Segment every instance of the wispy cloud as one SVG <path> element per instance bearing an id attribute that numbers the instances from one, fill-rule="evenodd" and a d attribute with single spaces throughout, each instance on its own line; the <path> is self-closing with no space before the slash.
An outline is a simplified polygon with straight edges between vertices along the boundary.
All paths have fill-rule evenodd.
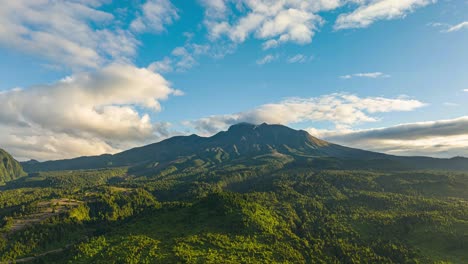
<path id="1" fill-rule="evenodd" d="M 468 21 L 463 21 L 465 22 L 462 22 L 456 25 L 450 27 L 445 31 L 448 32 L 453 32 L 458 31 L 464 29 L 468 29 Z"/>
<path id="2" fill-rule="evenodd" d="M 257 60 L 256 62 L 258 65 L 262 65 L 270 63 L 276 60 L 277 58 L 278 57 L 271 54 L 269 54 L 267 55 L 262 58 Z"/>
<path id="3" fill-rule="evenodd" d="M 153 62 L 147 67 L 151 70 L 160 73 L 164 73 L 176 71 L 177 72 L 185 72 L 193 67 L 198 64 L 197 60 L 199 56 L 207 54 L 210 52 L 211 48 L 209 45 L 201 45 L 188 42 L 183 46 L 177 47 L 172 50 L 171 55 L 165 57 L 161 60 Z"/>
<path id="4" fill-rule="evenodd" d="M 334 26 L 336 30 L 355 28 L 362 28 L 367 27 L 378 20 L 388 20 L 402 18 L 416 9 L 437 2 L 434 0 L 397 0 L 399 1 L 391 0 L 379 0 L 375 1 L 357 1 L 361 3 L 366 3 L 350 13 L 339 15 Z"/>
<path id="5" fill-rule="evenodd" d="M 154 72 L 160 73 L 164 73 L 171 72 L 174 70 L 173 65 L 173 61 L 172 59 L 168 57 L 164 57 L 162 60 L 153 62 L 148 66 L 148 69 Z"/>
<path id="6" fill-rule="evenodd" d="M 428 23 L 428 26 L 436 27 L 437 28 L 441 28 L 440 32 L 444 33 L 448 33 L 458 31 L 464 29 L 468 29 L 468 21 L 466 21 L 459 23 L 460 24 L 452 25 L 447 23 L 443 23 L 437 22 Z"/>
<path id="7" fill-rule="evenodd" d="M 171 24 L 180 17 L 179 16 L 176 7 L 168 0 L 149 0 L 141 6 L 141 11 L 138 13 L 136 18 L 131 22 L 130 27 L 132 31 L 140 33 L 143 32 L 150 32 L 159 33 L 165 30 L 165 26 Z"/>
<path id="8" fill-rule="evenodd" d="M 307 56 L 303 54 L 297 54 L 295 55 L 287 58 L 287 62 L 290 63 L 303 63 L 308 61 L 312 59 L 314 57 L 310 56 Z"/>
<path id="9" fill-rule="evenodd" d="M 340 76 L 340 78 L 345 79 L 350 79 L 355 77 L 362 78 L 389 78 L 390 76 L 390 75 L 382 73 L 383 72 L 371 72 L 367 73 L 359 73 L 344 75 Z"/>
<path id="10" fill-rule="evenodd" d="M 267 50 L 269 49 L 278 47 L 279 43 L 278 41 L 274 39 L 270 39 L 270 40 L 264 42 L 262 45 L 263 50 Z"/>

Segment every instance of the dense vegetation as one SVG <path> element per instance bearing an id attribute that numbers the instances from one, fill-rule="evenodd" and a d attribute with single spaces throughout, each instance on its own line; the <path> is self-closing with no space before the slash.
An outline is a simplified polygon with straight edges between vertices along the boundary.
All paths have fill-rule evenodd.
<path id="1" fill-rule="evenodd" d="M 184 155 L 165 163 L 145 162 L 131 166 L 83 170 L 45 171 L 32 173 L 28 176 L 7 182 L 0 190 L 0 261 L 27 261 L 39 263 L 374 263 L 468 263 L 468 171 L 409 170 L 391 163 L 383 167 L 360 169 L 356 160 L 341 161 L 328 157 L 312 157 L 276 149 L 255 156 L 241 155 L 234 159 L 224 148 L 207 150 L 203 155 Z"/>
<path id="2" fill-rule="evenodd" d="M 1 185 L 8 181 L 13 180 L 20 177 L 25 176 L 25 174 L 20 164 L 8 153 L 2 149 L 0 149 L 0 185 Z"/>
<path id="3" fill-rule="evenodd" d="M 61 172 L 40 173 L 41 180 L 26 181 L 22 179 L 8 183 L 0 194 L 0 214 L 5 216 L 1 224 L 4 237 L 0 243 L 0 256 L 3 261 L 35 256 L 34 261 L 52 263 L 175 263 L 238 263 L 257 262 L 324 263 L 360 263 L 364 262 L 403 263 L 465 263 L 468 259 L 468 173 L 440 171 L 374 171 L 318 170 L 308 167 L 291 167 L 279 161 L 245 167 L 235 164 L 226 164 L 217 170 L 174 167 L 170 172 L 165 171 L 143 176 L 127 175 L 124 169 L 115 169 L 91 171 L 62 172 L 68 181 L 55 181 Z M 38 214 L 37 206 L 43 201 L 61 198 L 80 202 L 29 226 L 10 230 L 19 221 Z M 88 177 L 89 181 L 81 181 L 82 177 Z M 46 188 L 44 182 L 51 183 Z"/>

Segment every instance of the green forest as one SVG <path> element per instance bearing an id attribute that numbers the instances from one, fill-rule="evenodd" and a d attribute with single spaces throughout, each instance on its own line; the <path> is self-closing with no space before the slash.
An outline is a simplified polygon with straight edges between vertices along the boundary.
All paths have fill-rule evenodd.
<path id="1" fill-rule="evenodd" d="M 315 169 L 310 166 L 289 166 L 287 161 L 270 160 L 256 165 L 225 164 L 217 167 L 175 166 L 152 174 L 134 175 L 126 168 L 40 172 L 7 183 L 1 187 L 0 198 L 1 229 L 0 248 L 1 261 L 6 263 L 23 260 L 33 263 L 466 263 L 468 259 L 468 173 L 444 171 L 415 171 L 341 170 Z"/>
<path id="2" fill-rule="evenodd" d="M 348 148 L 316 139 L 305 132 L 279 126 L 238 125 L 209 138 L 193 136 L 172 138 L 158 143 L 116 154 L 57 161 L 16 163 L 11 157 L 5 164 L 10 172 L 17 170 L 16 177 L 6 176 L 0 188 L 0 263 L 259 263 L 468 263 L 468 172 L 466 158 L 440 159 L 417 157 L 400 157 Z"/>

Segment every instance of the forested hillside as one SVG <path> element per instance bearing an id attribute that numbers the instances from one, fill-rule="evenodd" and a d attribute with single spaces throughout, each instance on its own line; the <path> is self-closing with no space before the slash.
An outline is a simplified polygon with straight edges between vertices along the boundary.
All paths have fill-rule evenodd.
<path id="1" fill-rule="evenodd" d="M 8 153 L 2 149 L 0 149 L 0 185 L 6 182 L 26 175 L 22 168 L 20 164 Z"/>
<path id="2" fill-rule="evenodd" d="M 4 216 L 2 226 L 3 237 L 0 241 L 0 256 L 3 261 L 30 258 L 39 263 L 247 263 L 255 262 L 276 263 L 466 263 L 468 259 L 468 173 L 441 171 L 400 171 L 318 170 L 310 166 L 289 166 L 290 160 L 267 159 L 252 165 L 234 164 L 205 168 L 201 160 L 193 160 L 194 168 L 176 164 L 165 170 L 145 175 L 133 175 L 124 168 L 100 170 L 51 172 L 39 173 L 7 183 L 0 192 L 0 213 Z"/>
<path id="3" fill-rule="evenodd" d="M 323 155 L 311 156 L 329 144 L 301 132 L 284 141 L 285 131 L 268 133 L 242 129 L 219 134 L 215 145 L 195 155 L 181 148 L 175 151 L 169 147 L 173 141 L 193 144 L 205 140 L 195 136 L 174 138 L 161 145 L 146 147 L 129 152 L 139 154 L 133 157 L 150 157 L 142 162 L 125 166 L 80 170 L 36 171 L 25 177 L 10 181 L 0 188 L 0 260 L 37 263 L 468 263 L 468 171 L 412 169 L 397 160 L 361 159 L 344 159 Z M 168 151 L 170 158 L 153 159 L 165 155 L 149 151 L 156 149 Z M 171 156 L 175 152 L 184 154 Z M 133 159 L 129 153 L 124 156 Z"/>

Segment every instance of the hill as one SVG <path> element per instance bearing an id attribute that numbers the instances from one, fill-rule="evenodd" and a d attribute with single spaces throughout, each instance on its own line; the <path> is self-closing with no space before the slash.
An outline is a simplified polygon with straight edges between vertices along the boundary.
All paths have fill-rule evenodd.
<path id="1" fill-rule="evenodd" d="M 14 159 L 11 155 L 2 149 L 0 149 L 0 184 L 3 183 L 16 179 L 25 175 L 25 173 L 22 168 L 22 167 L 19 162 Z"/>
<path id="2" fill-rule="evenodd" d="M 154 168 L 161 169 L 175 162 L 182 160 L 202 160 L 204 164 L 214 164 L 226 162 L 233 162 L 267 155 L 277 159 L 290 159 L 296 162 L 312 162 L 318 166 L 334 168 L 413 169 L 439 169 L 462 170 L 468 169 L 468 158 L 440 159 L 425 157 L 401 157 L 346 147 L 331 143 L 314 137 L 302 130 L 295 130 L 285 126 L 264 124 L 256 125 L 245 123 L 240 123 L 211 137 L 202 137 L 195 135 L 174 137 L 149 145 L 132 149 L 112 155 L 108 154 L 97 156 L 85 157 L 63 160 L 40 162 L 31 162 L 21 163 L 27 172 L 62 170 L 91 169 L 128 166 L 133 167 L 135 172 L 139 168 Z"/>
<path id="3" fill-rule="evenodd" d="M 40 163 L 33 160 L 23 164 L 39 171 L 5 183 L 0 189 L 0 234 L 0 262 L 67 263 L 468 263 L 468 171 L 465 158 L 437 159 L 422 157 L 400 157 L 344 147 L 315 138 L 303 131 L 294 130 L 284 126 L 239 124 L 211 137 L 187 136 L 170 138 L 161 142 L 115 154 Z M 456 168 L 461 171 L 450 171 L 446 168 Z M 445 168 L 431 171 L 427 168 Z"/>

